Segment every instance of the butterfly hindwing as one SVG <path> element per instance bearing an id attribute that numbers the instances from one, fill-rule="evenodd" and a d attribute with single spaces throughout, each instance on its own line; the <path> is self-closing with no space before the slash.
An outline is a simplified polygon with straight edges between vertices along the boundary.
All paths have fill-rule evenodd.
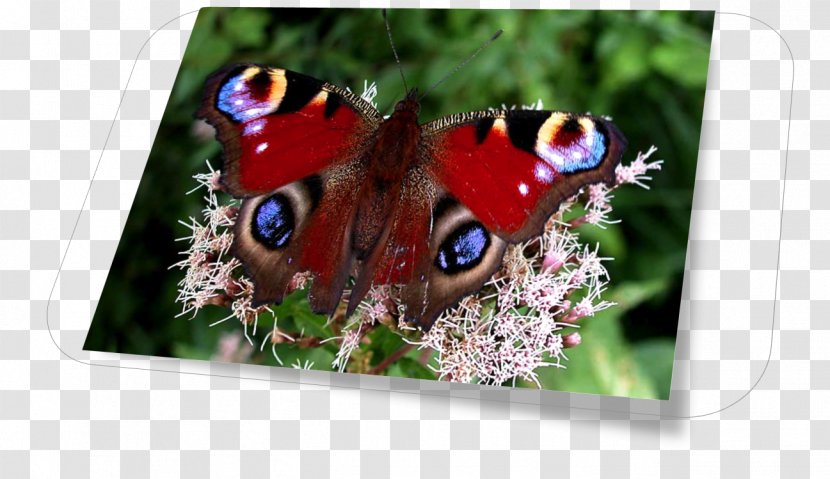
<path id="1" fill-rule="evenodd" d="M 439 119 L 424 126 L 425 141 L 429 149 L 426 167 L 439 184 L 468 208 L 494 233 L 510 242 L 522 241 L 539 234 L 549 216 L 555 212 L 562 201 L 575 194 L 585 185 L 597 183 L 614 184 L 615 172 L 627 142 L 614 124 L 603 118 L 553 111 L 509 110 L 468 113 Z"/>
<path id="2" fill-rule="evenodd" d="M 348 169 L 335 167 L 318 176 L 312 176 L 285 186 L 267 194 L 247 199 L 243 203 L 236 221 L 234 234 L 233 253 L 244 265 L 247 274 L 255 283 L 253 299 L 255 304 L 280 303 L 286 294 L 292 291 L 295 285 L 293 281 L 296 273 L 311 272 L 313 279 L 308 298 L 312 311 L 331 315 L 339 304 L 353 261 L 350 241 L 353 212 L 348 205 L 355 205 L 360 184 L 358 176 L 349 173 Z"/>
<path id="3" fill-rule="evenodd" d="M 402 294 L 406 320 L 428 330 L 437 318 L 445 309 L 454 305 L 465 296 L 481 289 L 484 284 L 500 267 L 507 243 L 489 230 L 469 209 L 446 195 L 434 207 L 431 214 L 432 230 L 429 239 L 429 247 L 424 258 L 418 260 L 416 272 L 403 289 Z"/>
<path id="4" fill-rule="evenodd" d="M 268 193 L 280 187 L 318 173 L 335 164 L 343 164 L 355 160 L 381 121 L 380 115 L 371 104 L 343 89 L 293 71 L 250 64 L 241 64 L 221 70 L 208 79 L 202 106 L 197 114 L 215 128 L 224 151 L 222 183 L 227 191 L 237 197 L 249 197 Z"/>

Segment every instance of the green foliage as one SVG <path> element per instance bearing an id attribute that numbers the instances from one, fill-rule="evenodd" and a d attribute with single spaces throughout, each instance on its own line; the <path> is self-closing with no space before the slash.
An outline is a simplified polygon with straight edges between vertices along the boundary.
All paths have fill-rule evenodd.
<path id="1" fill-rule="evenodd" d="M 583 226 L 579 232 L 586 241 L 600 242 L 602 256 L 612 256 L 610 297 L 621 304 L 583 322 L 581 346 L 568 351 L 567 369 L 547 368 L 541 373 L 544 387 L 563 390 L 647 397 L 667 397 L 670 378 L 704 94 L 713 17 L 711 12 L 392 10 L 389 18 L 409 85 L 426 89 L 448 72 L 500 28 L 504 36 L 423 100 L 421 121 L 453 113 L 542 100 L 546 108 L 610 115 L 630 140 L 625 162 L 654 144 L 665 164 L 647 191 L 632 186 L 617 191 L 614 215 L 624 221 L 605 230 Z M 205 78 L 219 67 L 238 61 L 252 61 L 293 69 L 360 92 L 365 80 L 378 82 L 380 110 L 387 111 L 404 93 L 379 12 L 375 10 L 235 9 L 202 8 L 192 34 L 86 343 L 87 349 L 210 359 L 223 332 L 241 330 L 239 323 L 230 320 L 209 329 L 208 325 L 228 314 L 220 308 L 206 308 L 193 319 L 175 317 L 180 308 L 174 301 L 181 273 L 167 268 L 178 260 L 183 244 L 172 241 L 188 233 L 177 221 L 198 214 L 203 205 L 199 195 L 184 196 L 193 186 L 191 174 L 205 171 L 205 159 L 220 167 L 218 142 L 195 134 L 193 113 L 198 107 Z M 301 291 L 276 308 L 281 329 L 328 337 L 334 334 L 323 318 L 311 314 Z M 282 343 L 275 348 L 286 365 L 313 360 L 315 368 L 328 370 L 338 348 L 333 341 L 316 348 L 300 349 Z M 371 332 L 369 344 L 358 353 L 370 368 L 405 344 L 399 336 L 384 327 Z M 419 361 L 421 351 L 411 351 L 385 371 L 391 375 L 432 379 L 436 375 Z M 275 365 L 268 346 L 260 353 L 258 342 L 250 360 Z"/>

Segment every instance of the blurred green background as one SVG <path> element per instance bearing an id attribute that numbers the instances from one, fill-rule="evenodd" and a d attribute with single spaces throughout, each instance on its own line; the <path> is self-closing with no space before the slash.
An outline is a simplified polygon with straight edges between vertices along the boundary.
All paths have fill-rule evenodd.
<path id="1" fill-rule="evenodd" d="M 423 100 L 421 122 L 458 112 L 543 101 L 545 108 L 610 115 L 630 141 L 625 163 L 654 144 L 659 150 L 652 159 L 665 159 L 663 170 L 654 174 L 650 192 L 630 185 L 617 191 L 613 216 L 624 221 L 606 230 L 585 226 L 578 230 L 586 242 L 599 241 L 601 255 L 615 258 L 608 265 L 612 284 L 605 297 L 621 304 L 581 323 L 582 345 L 568 351 L 567 369 L 543 368 L 540 373 L 544 388 L 592 393 L 666 399 L 669 392 L 713 21 L 713 12 L 645 11 L 554 11 L 392 10 L 388 16 L 409 85 L 426 89 L 500 29 L 505 31 L 499 40 Z M 295 70 L 361 93 L 365 80 L 378 82 L 378 108 L 385 113 L 404 93 L 379 10 L 207 8 L 200 10 L 85 345 L 86 349 L 149 355 L 210 359 L 223 333 L 242 330 L 238 322 L 228 321 L 210 329 L 207 325 L 228 314 L 221 308 L 205 308 L 195 319 L 175 318 L 181 307 L 173 301 L 183 272 L 169 269 L 186 245 L 173 240 L 189 233 L 177 220 L 200 216 L 201 195 L 184 195 L 195 186 L 191 175 L 206 171 L 206 158 L 219 168 L 219 143 L 194 132 L 194 118 L 206 76 L 228 63 L 252 61 Z M 277 308 L 281 327 L 321 335 L 331 335 L 322 318 L 309 313 L 302 291 Z M 277 348 L 284 363 L 314 361 L 314 368 L 328 370 L 338 346 L 331 344 L 301 351 L 286 345 Z M 366 367 L 376 364 L 404 343 L 384 327 L 372 332 L 372 346 L 355 354 Z M 387 374 L 434 379 L 413 351 L 388 370 Z M 277 364 L 266 347 L 266 353 L 255 352 L 248 360 L 263 364 Z"/>

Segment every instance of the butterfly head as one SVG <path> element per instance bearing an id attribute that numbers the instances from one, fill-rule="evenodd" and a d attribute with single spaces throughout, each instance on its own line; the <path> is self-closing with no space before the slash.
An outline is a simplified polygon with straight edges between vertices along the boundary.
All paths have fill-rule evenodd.
<path id="1" fill-rule="evenodd" d="M 408 91 L 406 98 L 398 102 L 395 107 L 395 114 L 410 113 L 416 116 L 420 113 L 420 103 L 418 99 L 418 88 L 414 88 Z"/>

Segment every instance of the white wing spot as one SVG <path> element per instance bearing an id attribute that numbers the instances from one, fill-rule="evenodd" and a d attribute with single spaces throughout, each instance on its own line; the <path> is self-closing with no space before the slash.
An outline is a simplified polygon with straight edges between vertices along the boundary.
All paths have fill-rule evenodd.
<path id="1" fill-rule="evenodd" d="M 537 163 L 534 173 L 535 178 L 539 181 L 543 183 L 548 184 L 552 182 L 553 178 L 553 174 L 551 169 L 540 163 Z"/>

